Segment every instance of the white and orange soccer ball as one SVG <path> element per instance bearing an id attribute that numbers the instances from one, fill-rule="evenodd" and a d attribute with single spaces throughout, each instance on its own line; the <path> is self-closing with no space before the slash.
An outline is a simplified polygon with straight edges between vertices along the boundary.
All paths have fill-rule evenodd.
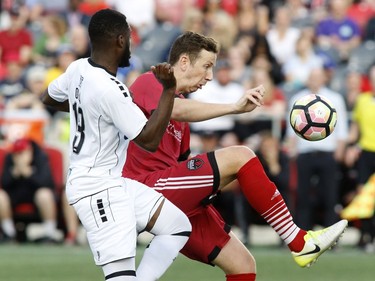
<path id="1" fill-rule="evenodd" d="M 300 98 L 294 103 L 290 113 L 290 124 L 297 135 L 302 138 L 309 141 L 317 141 L 327 138 L 333 131 L 337 121 L 337 113 L 335 108 L 327 98 L 316 94 L 308 94 Z"/>

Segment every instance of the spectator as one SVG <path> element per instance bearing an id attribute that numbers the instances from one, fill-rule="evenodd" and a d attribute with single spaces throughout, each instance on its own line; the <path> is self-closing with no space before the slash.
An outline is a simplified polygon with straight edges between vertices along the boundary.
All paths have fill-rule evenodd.
<path id="1" fill-rule="evenodd" d="M 183 31 L 190 31 L 204 34 L 204 16 L 202 11 L 194 7 L 190 7 L 185 13 L 181 23 L 181 27 Z"/>
<path id="2" fill-rule="evenodd" d="M 347 16 L 355 22 L 356 22 L 362 34 L 368 21 L 374 16 L 375 16 L 375 2 L 372 0 L 360 0 L 354 1 L 352 0 L 350 5 L 347 11 Z"/>
<path id="3" fill-rule="evenodd" d="M 55 79 L 62 74 L 73 61 L 77 59 L 77 55 L 72 45 L 68 44 L 64 44 L 60 45 L 57 51 L 56 62 L 56 64 L 46 69 L 45 73 L 44 84 L 44 89 L 41 90 L 43 91 L 48 86 L 51 81 Z"/>
<path id="4" fill-rule="evenodd" d="M 219 10 L 211 15 L 212 19 L 205 33 L 205 34 L 214 38 L 219 42 L 220 47 L 222 54 L 228 51 L 230 47 L 234 44 L 235 40 L 237 37 L 237 33 L 238 31 L 237 26 L 234 20 L 230 15 L 223 11 Z"/>
<path id="5" fill-rule="evenodd" d="M 375 41 L 375 16 L 372 16 L 374 17 L 370 18 L 365 27 L 363 38 L 363 40 L 364 42 L 369 40 L 374 41 Z"/>
<path id="6" fill-rule="evenodd" d="M 332 0 L 330 3 L 330 11 L 329 15 L 318 23 L 316 27 L 316 38 L 318 47 L 327 52 L 336 59 L 336 62 L 341 63 L 347 61 L 353 49 L 355 49 L 361 43 L 361 37 L 360 30 L 357 24 L 347 16 L 348 2 L 347 0 Z"/>
<path id="7" fill-rule="evenodd" d="M 239 34 L 242 36 L 247 35 L 251 36 L 255 33 L 257 32 L 258 23 L 257 10 L 257 5 L 256 5 L 254 0 L 239 0 L 238 3 L 238 10 L 237 15 L 235 19 L 237 24 Z"/>
<path id="8" fill-rule="evenodd" d="M 89 57 L 90 53 L 90 47 L 89 39 L 87 31 L 87 29 L 84 25 L 80 24 L 77 24 L 69 29 L 68 36 L 68 41 L 77 57 L 78 58 L 82 58 Z"/>
<path id="9" fill-rule="evenodd" d="M 318 224 L 325 226 L 337 220 L 338 216 L 335 209 L 339 202 L 339 163 L 342 163 L 344 158 L 344 150 L 348 133 L 348 121 L 347 112 L 344 99 L 340 93 L 334 92 L 326 87 L 325 73 L 323 69 L 319 68 L 311 71 L 307 84 L 308 88 L 301 91 L 294 95 L 290 101 L 290 108 L 296 100 L 304 95 L 312 93 L 323 96 L 329 99 L 335 107 L 339 116 L 335 130 L 329 137 L 323 140 L 315 142 L 307 141 L 300 138 L 293 132 L 291 126 L 287 126 L 287 139 L 289 147 L 289 155 L 296 161 L 297 177 L 297 193 L 295 215 L 299 224 L 306 228 L 311 228 Z M 317 203 L 323 211 L 323 219 L 314 216 L 317 212 Z M 319 183 L 313 184 L 318 177 Z"/>
<path id="10" fill-rule="evenodd" d="M 375 65 L 371 65 L 368 76 L 369 76 L 372 86 L 372 90 L 359 95 L 356 101 L 353 112 L 353 118 L 350 129 L 349 141 L 349 147 L 347 151 L 347 165 L 351 166 L 357 161 L 358 181 L 358 186 L 357 190 L 361 189 L 375 171 L 375 127 L 374 123 L 375 117 L 375 107 L 374 103 L 375 91 Z M 362 221 L 361 226 L 361 235 L 359 245 L 361 247 L 368 251 L 374 251 L 375 223 L 375 218 L 373 217 Z"/>
<path id="11" fill-rule="evenodd" d="M 135 1 L 113 0 L 107 0 L 107 2 L 111 7 L 120 12 L 127 15 L 128 21 L 130 25 L 133 29 L 139 36 L 142 40 L 144 35 L 148 33 L 152 29 L 156 22 L 155 17 L 155 0 L 139 0 Z"/>
<path id="12" fill-rule="evenodd" d="M 207 29 L 211 29 L 211 27 L 214 23 L 214 19 L 216 14 L 221 12 L 226 13 L 226 12 L 222 10 L 220 1 L 214 0 L 204 0 L 202 5 L 201 8 L 204 14 L 205 24 Z"/>
<path id="13" fill-rule="evenodd" d="M 33 62 L 36 64 L 41 64 L 48 67 L 55 65 L 56 61 L 55 61 L 58 49 L 61 44 L 67 43 L 67 39 L 66 35 L 67 29 L 66 23 L 62 17 L 58 15 L 48 15 L 42 18 L 42 24 L 43 32 L 41 36 L 36 39 L 33 49 Z"/>
<path id="14" fill-rule="evenodd" d="M 12 212 L 18 204 L 27 203 L 32 203 L 37 207 L 44 226 L 44 236 L 39 239 L 45 242 L 55 242 L 55 238 L 57 213 L 56 201 L 54 193 L 54 184 L 47 156 L 39 145 L 28 139 L 17 139 L 12 145 L 10 153 L 6 155 L 1 179 L 1 183 L 4 193 L 0 192 L 0 218 L 2 219 L 3 235 L 7 238 L 14 239 L 16 233 L 14 225 L 12 221 Z"/>
<path id="15" fill-rule="evenodd" d="M 241 44 L 237 44 L 232 46 L 231 46 L 228 51 L 228 58 L 231 68 L 230 74 L 232 79 L 236 82 L 242 85 L 245 85 L 245 83 L 250 75 L 251 71 L 251 67 L 245 63 L 248 61 L 250 54 L 250 49 L 248 48 L 243 48 Z"/>
<path id="16" fill-rule="evenodd" d="M 163 21 L 168 21 L 177 26 L 180 26 L 182 22 L 185 13 L 192 5 L 192 1 L 190 0 L 167 0 L 169 1 L 161 0 L 155 0 L 155 8 L 156 18 Z"/>
<path id="17" fill-rule="evenodd" d="M 26 71 L 26 84 L 27 88 L 20 94 L 10 100 L 5 107 L 4 118 L 4 124 L 3 129 L 6 140 L 13 140 L 22 137 L 26 137 L 31 139 L 41 145 L 44 143 L 44 129 L 49 121 L 49 116 L 43 104 L 40 100 L 40 97 L 45 88 L 45 70 L 43 67 L 35 66 Z"/>
<path id="18" fill-rule="evenodd" d="M 246 86 L 252 88 L 256 85 L 263 85 L 266 89 L 264 97 L 264 103 L 262 107 L 258 108 L 250 113 L 246 113 L 238 116 L 236 124 L 236 131 L 241 140 L 245 140 L 249 141 L 248 145 L 253 146 L 252 148 L 256 148 L 259 137 L 257 134 L 262 131 L 267 130 L 275 130 L 281 139 L 284 118 L 286 114 L 287 102 L 283 92 L 279 87 L 274 84 L 267 70 L 260 68 L 255 68 L 252 72 L 249 80 Z M 252 141 L 253 145 L 250 144 Z"/>
<path id="19" fill-rule="evenodd" d="M 79 10 L 80 4 L 83 0 L 69 0 L 68 8 L 61 11 L 59 15 L 64 19 L 66 23 L 69 30 L 73 28 L 78 25 L 82 25 L 87 28 L 89 23 L 90 17 L 90 15 L 85 14 L 81 11 Z"/>
<path id="20" fill-rule="evenodd" d="M 362 92 L 362 74 L 359 72 L 355 70 L 351 70 L 349 69 L 345 77 L 345 92 L 344 94 L 347 108 L 350 112 L 353 110 L 357 100 L 359 96 Z"/>
<path id="21" fill-rule="evenodd" d="M 254 43 L 251 47 L 250 52 L 250 57 L 248 63 L 251 67 L 256 68 L 262 68 L 266 70 L 270 73 L 272 80 L 275 85 L 278 85 L 283 82 L 285 78 L 282 72 L 281 64 L 277 60 L 271 51 L 270 46 L 266 37 L 260 34 L 256 34 L 255 38 Z"/>
<path id="22" fill-rule="evenodd" d="M 285 5 L 288 11 L 289 17 L 290 15 L 291 26 L 298 28 L 303 28 L 313 23 L 312 15 L 308 12 L 310 12 L 304 0 L 287 0 L 285 1 Z"/>
<path id="23" fill-rule="evenodd" d="M 8 101 L 15 97 L 25 90 L 26 84 L 24 77 L 24 68 L 19 62 L 15 61 L 9 61 L 7 64 L 7 70 L 4 79 L 0 80 L 0 95 L 2 98 L 5 106 L 8 102 Z"/>
<path id="24" fill-rule="evenodd" d="M 29 64 L 31 60 L 33 39 L 31 34 L 26 27 L 26 22 L 25 15 L 21 14 L 20 10 L 12 9 L 9 12 L 11 20 L 10 25 L 7 29 L 0 31 L 0 64 L 6 65 L 10 61 L 14 62 L 15 61 L 24 66 Z"/>
<path id="25" fill-rule="evenodd" d="M 296 51 L 284 64 L 282 68 L 285 78 L 285 83 L 284 87 L 292 94 L 306 87 L 306 83 L 311 70 L 319 67 L 323 67 L 323 60 L 315 53 L 312 38 L 306 35 L 301 34 L 296 43 Z"/>
<path id="26" fill-rule="evenodd" d="M 58 49 L 55 61 L 56 61 L 55 65 L 47 68 L 45 72 L 44 87 L 40 89 L 41 91 L 38 96 L 40 96 L 43 91 L 48 87 L 49 83 L 55 79 L 63 73 L 64 73 L 67 68 L 73 61 L 77 59 L 77 55 L 72 45 L 68 44 L 61 44 Z M 49 107 L 45 107 L 51 117 L 54 119 L 57 111 Z M 55 124 L 50 124 L 53 125 Z"/>
<path id="27" fill-rule="evenodd" d="M 144 33 L 140 44 L 134 47 L 134 55 L 142 59 L 143 65 L 143 70 L 149 69 L 149 67 L 158 63 L 165 61 L 168 55 L 169 47 L 171 43 L 182 32 L 180 27 L 167 20 L 161 19 L 157 19 L 157 22 Z"/>
<path id="28" fill-rule="evenodd" d="M 282 65 L 291 58 L 291 56 L 295 54 L 295 49 L 296 43 L 301 33 L 299 29 L 291 26 L 291 21 L 288 9 L 284 6 L 279 6 L 276 11 L 274 23 L 268 31 L 266 35 L 267 40 L 270 47 L 271 52 L 276 59 L 278 63 Z"/>

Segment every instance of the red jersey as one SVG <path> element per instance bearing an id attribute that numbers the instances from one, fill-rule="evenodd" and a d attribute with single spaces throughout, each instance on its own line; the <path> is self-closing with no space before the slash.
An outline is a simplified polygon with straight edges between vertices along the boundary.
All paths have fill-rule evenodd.
<path id="1" fill-rule="evenodd" d="M 133 142 L 130 142 L 128 150 L 127 159 L 123 171 L 123 176 L 131 178 L 136 180 L 146 173 L 153 171 L 163 170 L 169 167 L 177 165 L 180 160 L 185 160 L 190 152 L 190 131 L 188 123 L 171 120 L 170 121 L 156 152 L 148 152 L 137 145 Z M 152 72 L 147 72 L 136 79 L 129 89 L 133 96 L 134 102 L 140 107 L 147 117 L 150 117 L 151 113 L 157 108 L 159 100 L 163 90 L 162 86 L 157 80 Z M 184 98 L 181 94 L 180 98 Z"/>

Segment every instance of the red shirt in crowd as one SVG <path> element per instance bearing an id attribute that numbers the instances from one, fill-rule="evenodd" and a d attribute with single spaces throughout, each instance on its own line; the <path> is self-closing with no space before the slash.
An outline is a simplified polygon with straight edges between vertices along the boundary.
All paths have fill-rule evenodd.
<path id="1" fill-rule="evenodd" d="M 0 40 L 1 58 L 1 62 L 5 64 L 10 61 L 20 61 L 20 51 L 23 46 L 27 46 L 32 47 L 32 37 L 28 30 L 24 29 L 21 29 L 16 31 L 4 30 L 0 32 Z"/>

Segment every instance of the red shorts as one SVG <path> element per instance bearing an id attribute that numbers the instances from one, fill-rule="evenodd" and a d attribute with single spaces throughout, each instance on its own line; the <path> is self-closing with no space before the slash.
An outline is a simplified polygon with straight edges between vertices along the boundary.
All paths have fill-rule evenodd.
<path id="1" fill-rule="evenodd" d="M 209 264 L 216 258 L 220 251 L 230 238 L 229 233 L 230 229 L 216 209 L 210 204 L 203 203 L 212 195 L 217 193 L 220 182 L 220 177 L 214 153 L 210 153 L 198 155 L 185 161 L 179 163 L 179 165 L 162 170 L 149 173 L 143 178 L 138 180 L 151 187 L 161 193 L 184 212 L 188 216 L 192 226 L 192 233 L 186 245 L 181 251 L 181 253 L 192 259 Z"/>

